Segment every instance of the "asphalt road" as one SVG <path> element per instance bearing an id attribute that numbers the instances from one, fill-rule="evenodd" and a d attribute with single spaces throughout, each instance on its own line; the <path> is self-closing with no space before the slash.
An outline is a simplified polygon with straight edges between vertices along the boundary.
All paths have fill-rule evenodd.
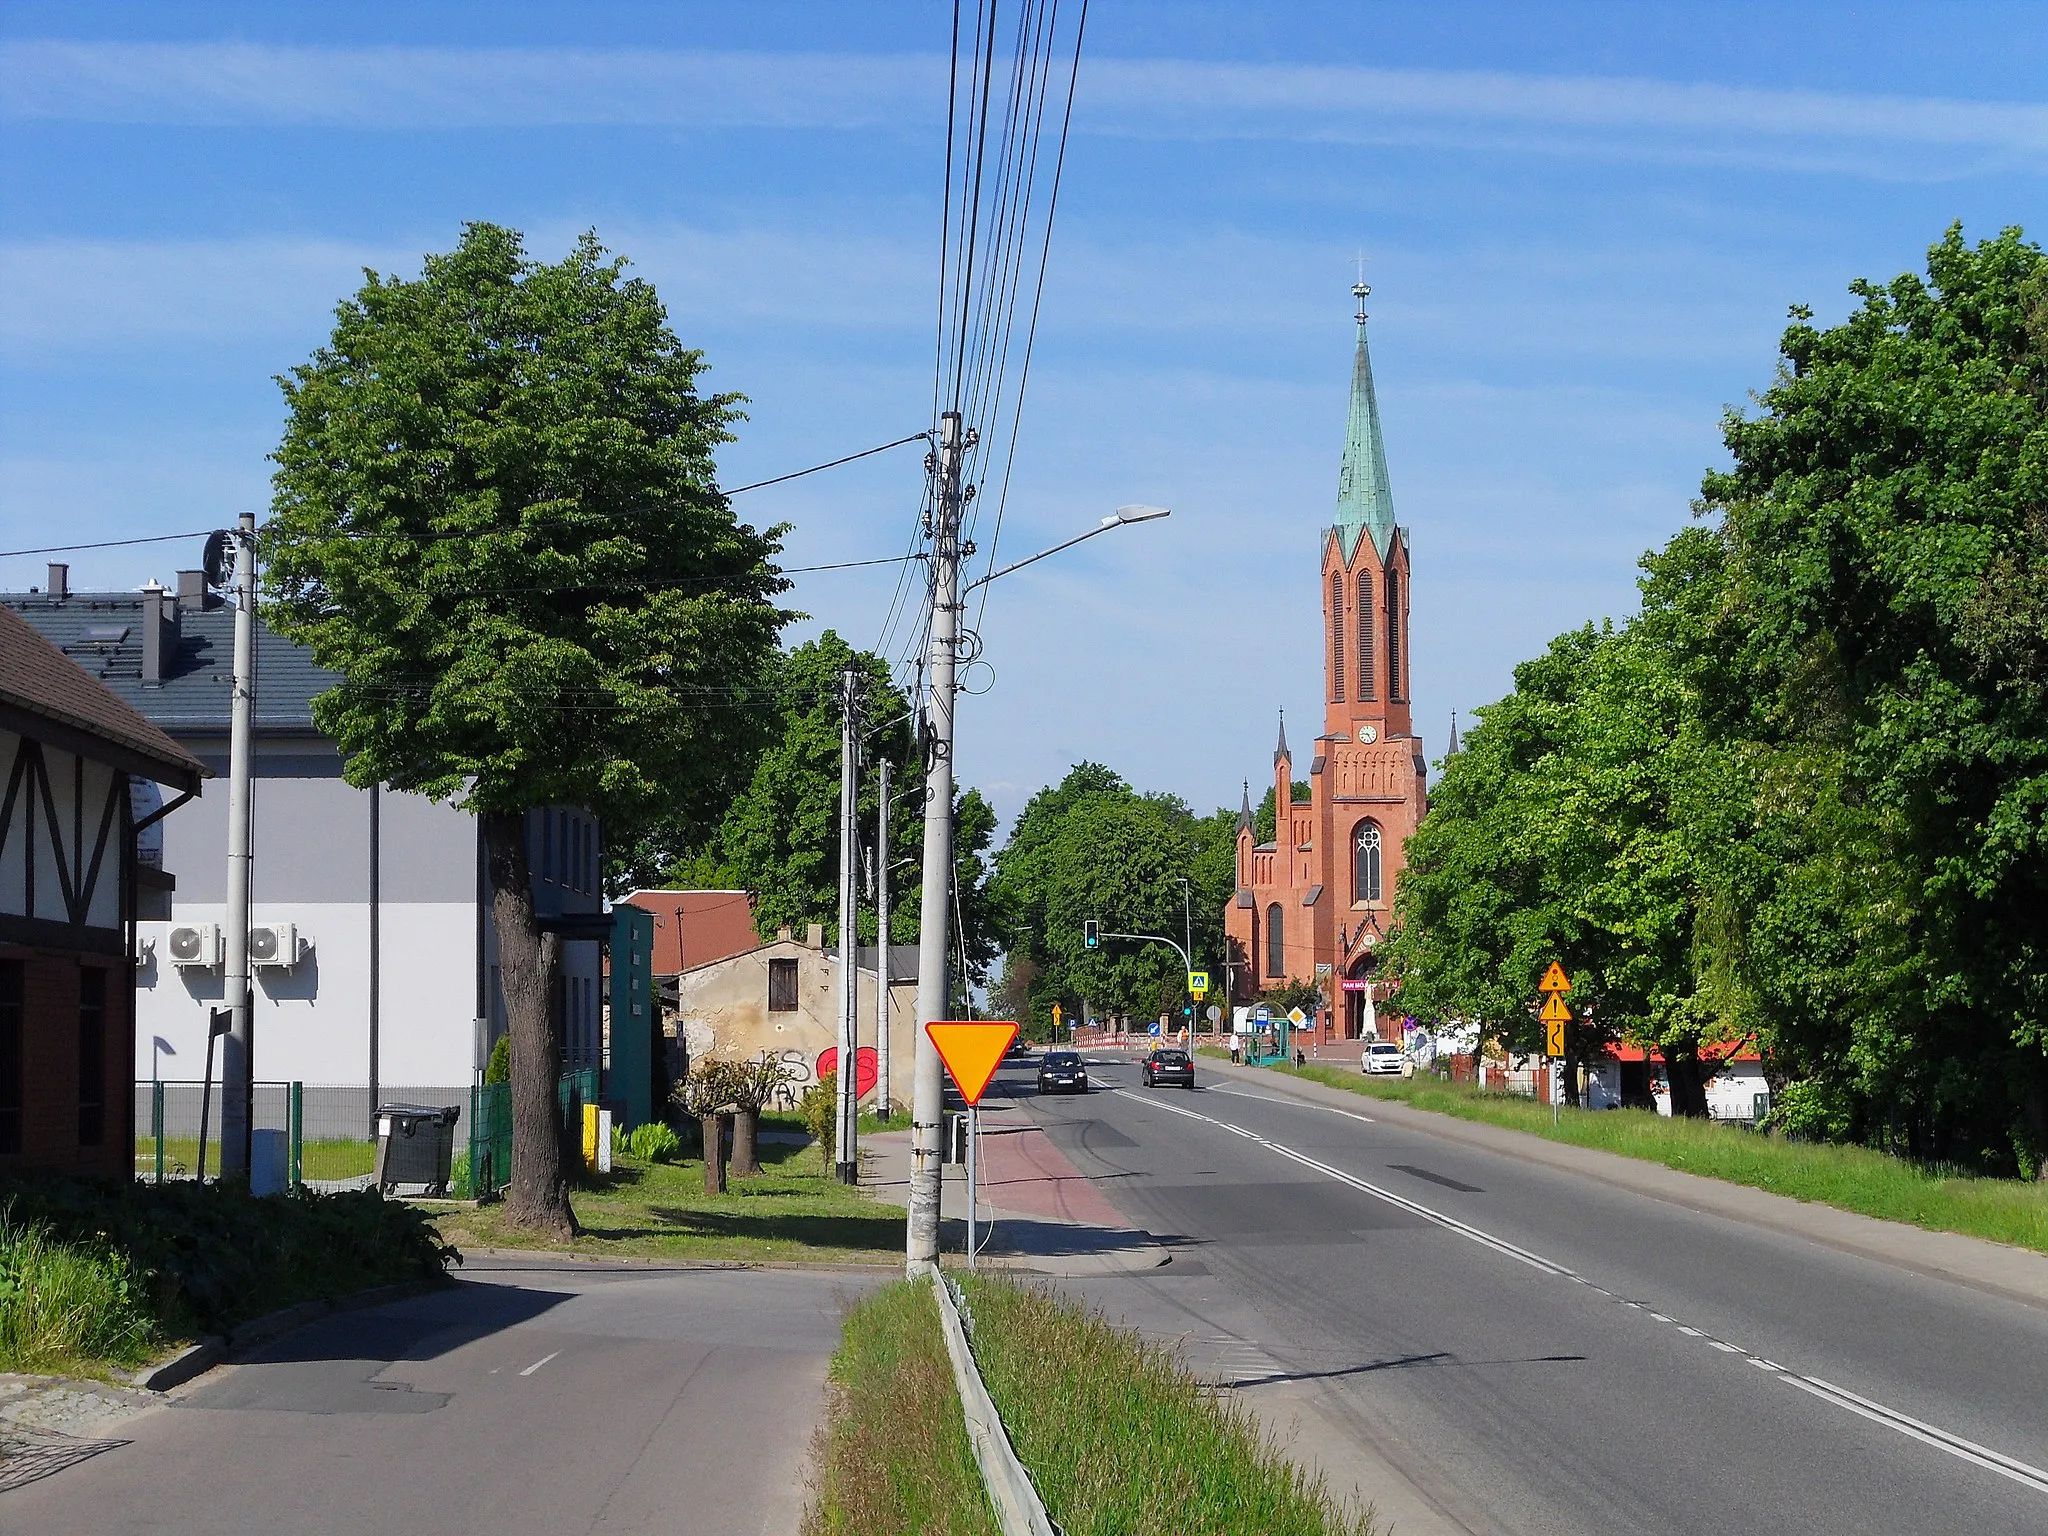
<path id="1" fill-rule="evenodd" d="M 1198 1091 L 1139 1088 L 1136 1067 L 1102 1056 L 1087 1097 L 1036 1099 L 1026 1069 L 1006 1068 L 998 1085 L 1126 1216 L 1170 1246 L 1173 1261 L 1143 1275 L 1087 1281 L 1082 1290 L 1126 1323 L 1183 1340 L 1197 1370 L 1253 1392 L 1284 1386 L 1320 1429 L 1319 1458 L 1340 1485 L 1350 1447 L 1363 1491 L 1396 1517 L 1396 1530 L 1538 1533 L 2048 1533 L 2048 1311 L 1371 1118 L 1371 1100 L 1349 1114 L 1209 1073 Z"/>
<path id="2" fill-rule="evenodd" d="M 336 1316 L 294 1333 L 114 1431 L 131 1443 L 0 1497 L 0 1532 L 39 1536 L 203 1536 L 255 1532 L 305 1536 L 618 1533 L 794 1533 L 805 1496 L 805 1462 L 845 1301 L 876 1281 L 860 1274 L 472 1262 L 457 1287 L 382 1308 Z"/>

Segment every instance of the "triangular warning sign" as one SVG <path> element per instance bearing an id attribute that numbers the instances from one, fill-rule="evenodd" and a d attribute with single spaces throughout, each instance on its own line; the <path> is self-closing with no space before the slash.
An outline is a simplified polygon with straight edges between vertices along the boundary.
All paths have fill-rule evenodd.
<path id="1" fill-rule="evenodd" d="M 971 1107 L 977 1105 L 994 1073 L 1020 1028 L 1015 1021 L 934 1021 L 924 1026 L 963 1099 Z"/>
<path id="2" fill-rule="evenodd" d="M 1539 991 L 1546 993 L 1562 993 L 1572 991 L 1572 984 L 1558 962 L 1553 961 L 1539 984 Z"/>
<path id="3" fill-rule="evenodd" d="M 1546 1023 L 1555 1022 L 1569 1022 L 1572 1016 L 1562 997 L 1554 993 L 1545 999 L 1539 1018 Z"/>

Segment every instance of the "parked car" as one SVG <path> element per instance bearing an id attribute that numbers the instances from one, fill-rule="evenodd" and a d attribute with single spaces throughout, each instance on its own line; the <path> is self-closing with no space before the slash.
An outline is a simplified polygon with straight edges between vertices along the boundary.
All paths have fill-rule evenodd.
<path id="1" fill-rule="evenodd" d="M 1048 1051 L 1042 1058 L 1037 1077 L 1037 1091 L 1041 1094 L 1056 1092 L 1072 1092 L 1087 1093 L 1089 1085 L 1085 1065 L 1077 1052 L 1066 1050 Z"/>
<path id="2" fill-rule="evenodd" d="M 1405 1077 L 1414 1075 L 1414 1065 L 1398 1043 L 1387 1041 L 1372 1041 L 1368 1045 L 1361 1061 L 1362 1071 L 1368 1075 L 1392 1075 Z"/>
<path id="3" fill-rule="evenodd" d="M 1193 1090 L 1195 1084 L 1194 1064 L 1188 1052 L 1179 1049 L 1155 1048 L 1143 1059 L 1141 1076 L 1146 1087 L 1174 1084 Z"/>

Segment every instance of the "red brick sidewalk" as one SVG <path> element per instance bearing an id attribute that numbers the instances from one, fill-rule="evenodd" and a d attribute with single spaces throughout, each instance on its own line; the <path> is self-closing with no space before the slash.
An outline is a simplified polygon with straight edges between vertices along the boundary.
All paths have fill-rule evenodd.
<path id="1" fill-rule="evenodd" d="M 1040 1128 L 1032 1126 L 1006 1126 L 1000 1129 L 983 1128 L 977 1140 L 977 1181 L 981 1199 L 1006 1212 L 1126 1230 L 1132 1225 L 1065 1157 Z"/>

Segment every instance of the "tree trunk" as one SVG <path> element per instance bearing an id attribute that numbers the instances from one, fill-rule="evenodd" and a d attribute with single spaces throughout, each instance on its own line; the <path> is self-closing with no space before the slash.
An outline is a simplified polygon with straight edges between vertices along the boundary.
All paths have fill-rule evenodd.
<path id="1" fill-rule="evenodd" d="M 757 1150 L 760 1111 L 759 1107 L 742 1105 L 735 1111 L 730 1172 L 735 1177 L 752 1177 L 761 1173 Z"/>
<path id="2" fill-rule="evenodd" d="M 486 813 L 479 818 L 486 851 L 492 915 L 498 942 L 500 980 L 508 1024 L 513 1132 L 511 1177 L 504 1206 L 505 1225 L 565 1241 L 579 1230 L 569 1201 L 564 1169 L 558 1101 L 559 1055 L 548 1004 L 549 982 L 533 907 L 523 813 Z"/>
<path id="3" fill-rule="evenodd" d="M 2037 1066 L 2031 1074 L 2023 1092 L 2023 1109 L 2034 1161 L 2034 1179 L 2039 1182 L 2048 1182 L 2048 1093 L 2043 1084 L 2044 1069 Z"/>
<path id="4" fill-rule="evenodd" d="M 1706 1080 L 1696 1049 L 1683 1051 L 1668 1048 L 1666 1054 L 1667 1077 L 1669 1082 L 1672 1116 L 1705 1119 L 1708 1115 Z"/>
<path id="5" fill-rule="evenodd" d="M 704 1181 L 706 1194 L 713 1195 L 724 1194 L 727 1190 L 727 1169 L 725 1155 L 725 1123 L 729 1117 L 723 1113 L 714 1112 L 700 1117 L 700 1133 L 703 1149 Z"/>

